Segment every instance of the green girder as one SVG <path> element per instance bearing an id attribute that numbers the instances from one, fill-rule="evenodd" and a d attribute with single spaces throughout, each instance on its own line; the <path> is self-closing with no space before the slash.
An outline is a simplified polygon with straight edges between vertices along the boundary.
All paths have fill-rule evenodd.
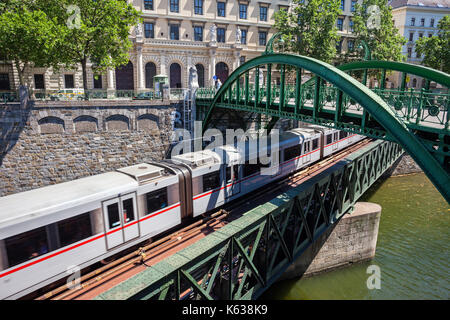
<path id="1" fill-rule="evenodd" d="M 408 129 L 407 124 L 396 115 L 391 107 L 378 95 L 343 71 L 331 65 L 313 58 L 297 55 L 277 53 L 279 54 L 267 54 L 250 60 L 236 69 L 229 77 L 215 95 L 207 110 L 203 123 L 203 131 L 206 131 L 213 111 L 216 107 L 236 109 L 269 114 L 267 115 L 298 119 L 330 127 L 339 127 L 339 129 L 382 139 L 395 141 L 401 145 L 413 158 L 448 202 L 450 203 L 450 179 L 449 174 L 445 169 L 445 160 L 440 163 L 432 153 L 433 147 L 426 145 L 421 139 Z M 299 115 L 296 108 L 294 113 L 280 110 L 285 101 L 279 103 L 280 107 L 278 111 L 270 109 L 258 107 L 258 100 L 251 106 L 232 102 L 231 96 L 227 104 L 225 94 L 230 93 L 233 85 L 242 75 L 247 74 L 251 69 L 270 64 L 287 65 L 306 70 L 333 85 L 341 92 L 336 99 L 341 102 L 343 92 L 358 103 L 364 110 L 361 126 L 342 121 L 339 108 L 336 108 L 334 119 L 320 118 L 321 110 L 317 99 L 320 86 L 316 86 L 314 105 L 312 115 Z M 368 122 L 366 113 L 370 114 L 386 131 L 385 135 L 375 128 L 365 128 Z M 444 84 L 449 76 L 438 72 L 428 70 L 428 77 L 434 77 Z M 371 65 L 375 65 L 380 62 L 372 61 L 366 61 L 349 64 L 360 67 Z M 383 62 L 386 68 L 395 66 L 403 68 L 400 63 Z M 420 74 L 424 67 L 407 65 Z M 342 125 L 336 126 L 340 119 Z M 282 80 L 281 87 L 285 86 Z M 444 135 L 448 133 L 446 128 Z"/>

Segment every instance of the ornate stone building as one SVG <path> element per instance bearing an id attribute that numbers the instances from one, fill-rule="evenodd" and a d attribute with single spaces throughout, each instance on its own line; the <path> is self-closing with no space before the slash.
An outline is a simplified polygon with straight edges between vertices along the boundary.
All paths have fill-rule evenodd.
<path id="1" fill-rule="evenodd" d="M 274 14 L 277 10 L 289 8 L 291 0 L 127 0 L 142 12 L 143 23 L 131 30 L 130 35 L 133 45 L 128 65 L 97 77 L 90 71 L 88 75 L 88 89 L 97 89 L 142 90 L 153 87 L 153 76 L 162 74 L 169 76 L 170 88 L 188 88 L 188 71 L 191 66 L 197 66 L 200 86 L 212 86 L 214 74 L 223 82 L 229 74 L 243 62 L 260 55 L 264 50 L 267 42 L 273 34 Z M 32 87 L 37 89 L 56 90 L 66 88 L 82 88 L 81 66 L 78 70 L 60 70 L 57 74 L 50 69 L 36 68 L 28 70 L 26 78 Z M 6 63 L 0 65 L 0 90 L 15 90 L 18 86 L 18 76 L 14 66 Z"/>

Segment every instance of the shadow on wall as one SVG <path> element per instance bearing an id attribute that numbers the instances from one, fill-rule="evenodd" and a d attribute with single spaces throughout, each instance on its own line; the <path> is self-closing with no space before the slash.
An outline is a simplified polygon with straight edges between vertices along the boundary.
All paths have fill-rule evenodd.
<path id="1" fill-rule="evenodd" d="M 16 144 L 22 131 L 27 124 L 30 114 L 35 101 L 29 100 L 28 91 L 25 87 L 20 87 L 19 91 L 20 99 L 20 105 L 8 103 L 0 104 L 0 166 L 2 165 L 4 157 Z"/>

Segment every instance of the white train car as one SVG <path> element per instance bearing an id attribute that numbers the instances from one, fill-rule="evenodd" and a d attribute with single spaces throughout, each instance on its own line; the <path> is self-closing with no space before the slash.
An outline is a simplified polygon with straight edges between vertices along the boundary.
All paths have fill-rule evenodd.
<path id="1" fill-rule="evenodd" d="M 360 140 L 361 136 L 344 134 L 336 130 L 315 126 L 294 129 L 280 135 L 278 152 L 271 152 L 271 145 L 261 148 L 260 153 L 273 154 L 269 163 L 265 164 L 258 160 L 258 153 L 253 150 L 247 140 L 242 153 L 236 146 L 227 146 L 181 155 L 156 163 L 145 163 L 119 169 L 112 172 L 45 187 L 0 198 L 0 299 L 14 299 L 22 297 L 57 280 L 68 276 L 68 271 L 75 266 L 82 269 L 170 229 L 183 221 L 212 210 L 311 164 Z"/>

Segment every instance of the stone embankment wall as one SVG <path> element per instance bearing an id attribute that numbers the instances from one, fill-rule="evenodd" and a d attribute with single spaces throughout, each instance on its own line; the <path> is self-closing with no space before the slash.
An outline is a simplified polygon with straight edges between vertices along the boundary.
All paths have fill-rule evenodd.
<path id="1" fill-rule="evenodd" d="M 30 103 L 23 108 L 18 104 L 4 104 L 0 106 L 0 196 L 7 195 L 40 187 L 114 170 L 118 168 L 143 162 L 162 159 L 169 145 L 172 132 L 171 112 L 179 108 L 178 104 L 172 104 L 168 101 L 98 101 L 96 102 L 45 102 Z"/>
<path id="2" fill-rule="evenodd" d="M 353 264 L 354 263 L 367 261 L 373 258 L 375 255 L 379 224 L 381 215 L 381 208 L 378 204 L 363 202 L 357 202 L 353 212 L 342 217 L 340 221 L 317 239 L 285 272 L 279 280 L 289 279 L 304 276 L 310 276 Z"/>
<path id="3" fill-rule="evenodd" d="M 386 172 L 391 176 L 394 176 L 407 174 L 418 173 L 423 171 L 412 158 L 409 154 L 405 153 L 404 153 L 391 168 L 391 169 Z"/>

